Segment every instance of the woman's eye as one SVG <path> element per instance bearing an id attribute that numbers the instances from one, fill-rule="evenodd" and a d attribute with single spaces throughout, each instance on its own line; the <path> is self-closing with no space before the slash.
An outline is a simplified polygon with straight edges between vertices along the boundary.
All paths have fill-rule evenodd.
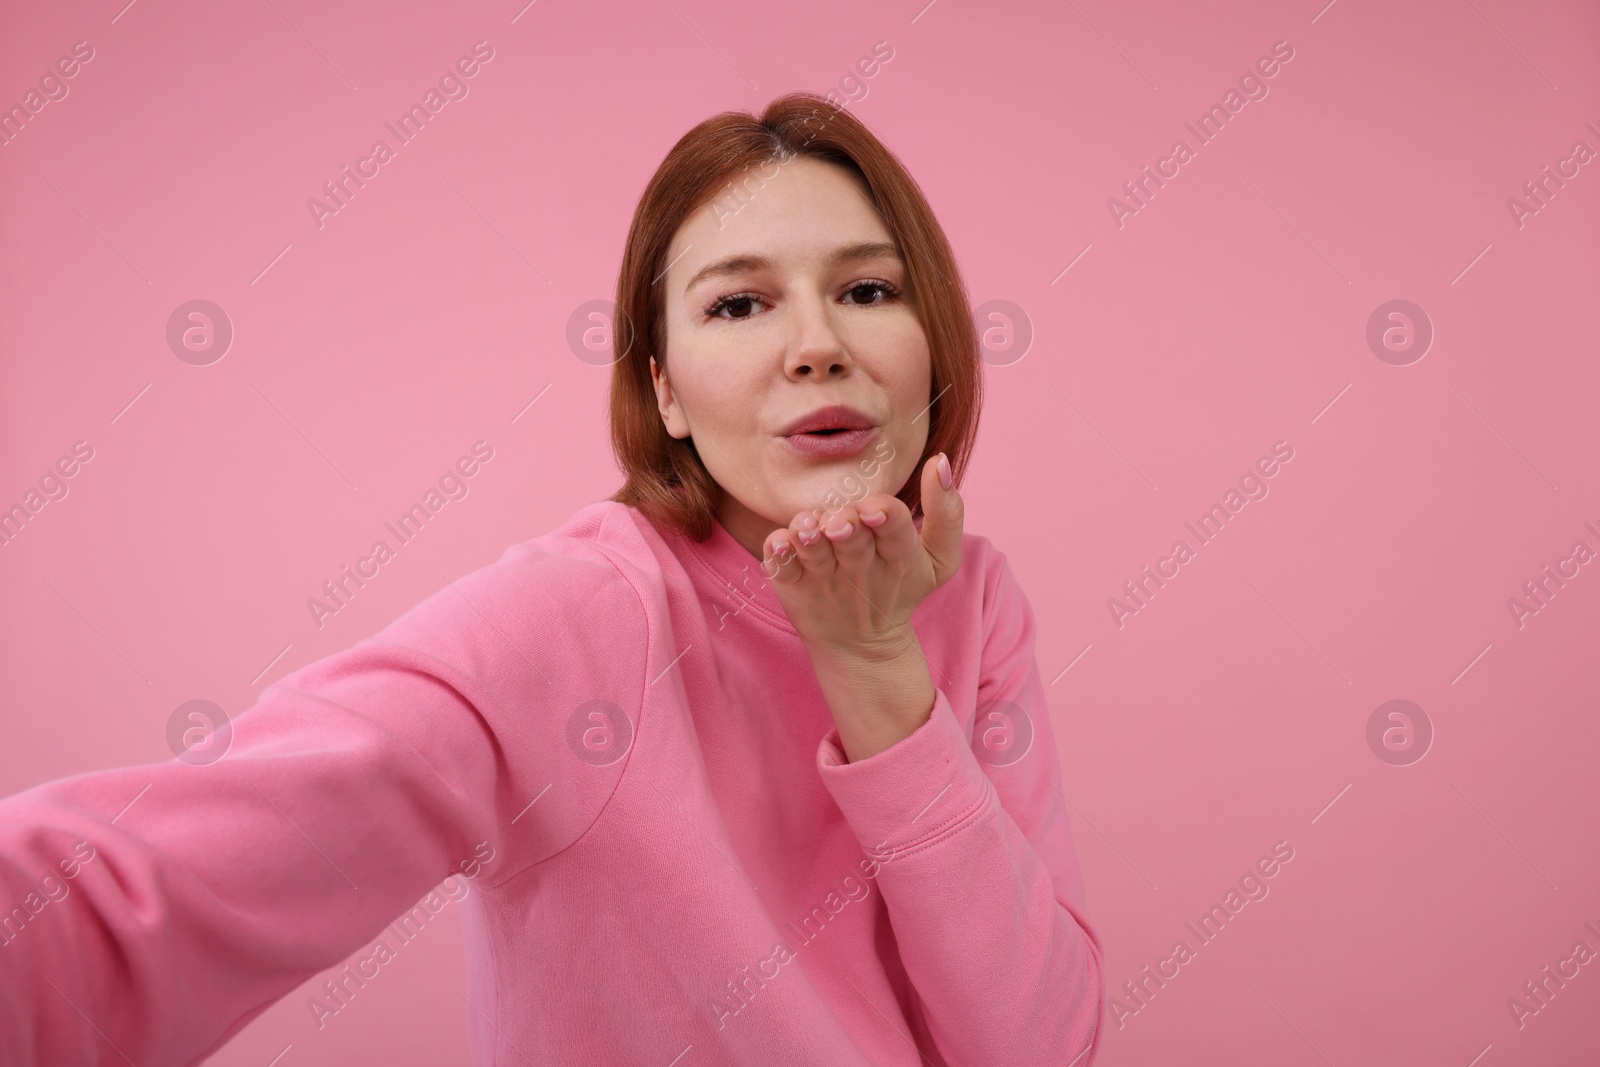
<path id="1" fill-rule="evenodd" d="M 866 304 L 883 303 L 899 294 L 898 289 L 886 282 L 878 281 L 861 281 L 846 291 L 850 294 L 882 294 L 882 299 L 876 299 L 860 301 L 857 303 Z"/>
<path id="2" fill-rule="evenodd" d="M 723 317 L 733 319 L 740 319 L 752 317 L 750 313 L 750 304 L 760 302 L 758 298 L 748 294 L 737 294 L 721 298 L 705 311 L 708 318 Z M 736 311 L 739 313 L 726 316 L 721 314 L 723 310 Z"/>

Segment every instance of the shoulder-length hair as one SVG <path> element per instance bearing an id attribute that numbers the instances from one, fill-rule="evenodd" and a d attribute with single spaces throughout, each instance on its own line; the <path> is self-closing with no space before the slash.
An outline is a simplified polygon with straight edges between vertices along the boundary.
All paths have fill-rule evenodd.
<path id="1" fill-rule="evenodd" d="M 723 491 L 703 465 L 691 440 L 669 435 L 660 414 L 649 365 L 651 357 L 667 370 L 663 279 L 672 238 L 689 214 L 704 207 L 726 212 L 779 173 L 771 169 L 808 156 L 846 168 L 861 178 L 902 257 L 913 301 L 931 352 L 930 424 L 926 447 L 898 496 L 915 516 L 921 514 L 920 474 L 926 459 L 945 451 L 958 484 L 975 441 L 981 404 L 982 379 L 978 341 L 967 293 L 948 241 L 918 185 L 897 158 L 852 114 L 815 93 L 794 92 L 773 100 L 758 119 L 747 111 L 728 111 L 709 118 L 688 131 L 667 154 L 639 199 L 629 231 L 617 283 L 613 329 L 614 363 L 610 394 L 612 447 L 627 481 L 610 499 L 639 508 L 653 523 L 675 527 L 700 542 L 712 534 Z"/>

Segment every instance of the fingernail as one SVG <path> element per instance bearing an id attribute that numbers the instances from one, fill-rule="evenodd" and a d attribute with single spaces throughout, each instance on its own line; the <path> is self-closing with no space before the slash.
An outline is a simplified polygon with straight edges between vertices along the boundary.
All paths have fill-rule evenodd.
<path id="1" fill-rule="evenodd" d="M 809 546 L 816 543 L 822 535 L 814 529 L 803 528 L 796 534 L 802 543 Z"/>
<path id="2" fill-rule="evenodd" d="M 775 544 L 773 552 L 774 557 L 780 562 L 786 562 L 794 550 L 787 540 L 781 540 Z"/>
<path id="3" fill-rule="evenodd" d="M 948 490 L 952 488 L 953 478 L 948 458 L 942 451 L 938 456 L 937 465 L 938 475 L 943 489 Z"/>
<path id="4" fill-rule="evenodd" d="M 886 519 L 886 513 L 880 510 L 875 510 L 871 511 L 863 511 L 858 513 L 862 522 L 870 527 L 876 527 L 882 524 Z"/>
<path id="5" fill-rule="evenodd" d="M 844 525 L 836 530 L 830 530 L 826 531 L 828 536 L 832 539 L 837 540 L 841 540 L 848 537 L 853 531 L 854 527 L 853 523 L 847 522 Z"/>

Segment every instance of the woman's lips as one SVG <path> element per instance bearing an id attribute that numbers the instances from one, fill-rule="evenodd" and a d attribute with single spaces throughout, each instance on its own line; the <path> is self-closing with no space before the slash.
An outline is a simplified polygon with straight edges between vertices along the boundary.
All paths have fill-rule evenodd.
<path id="1" fill-rule="evenodd" d="M 828 433 L 804 433 L 789 435 L 783 439 L 797 452 L 810 458 L 832 458 L 854 454 L 864 449 L 876 432 L 876 428 L 859 430 L 844 430 Z"/>

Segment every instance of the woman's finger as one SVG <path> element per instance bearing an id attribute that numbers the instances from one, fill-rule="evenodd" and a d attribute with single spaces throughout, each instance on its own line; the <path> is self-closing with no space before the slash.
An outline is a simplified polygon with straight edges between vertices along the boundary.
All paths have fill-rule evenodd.
<path id="1" fill-rule="evenodd" d="M 868 570 L 876 553 L 874 532 L 862 522 L 854 505 L 847 504 L 831 515 L 823 527 L 825 534 L 831 543 L 838 568 L 854 580 L 859 580 Z"/>
<path id="2" fill-rule="evenodd" d="M 825 577 L 833 572 L 837 565 L 832 544 L 822 531 L 822 525 L 815 513 L 811 511 L 800 512 L 792 521 L 789 528 L 797 547 L 797 557 L 805 572 Z"/>
<path id="3" fill-rule="evenodd" d="M 896 497 L 888 494 L 875 494 L 864 498 L 856 503 L 857 514 L 874 534 L 876 553 L 893 566 L 908 564 L 916 560 L 918 549 L 918 532 L 908 507 Z"/>
<path id="4" fill-rule="evenodd" d="M 764 576 L 770 581 L 791 584 L 801 577 L 802 570 L 790 530 L 782 527 L 770 534 L 764 548 L 765 554 L 762 565 Z"/>
<path id="5" fill-rule="evenodd" d="M 954 488 L 950 465 L 944 453 L 939 453 L 924 464 L 921 474 L 921 498 L 924 515 L 920 536 L 925 549 L 934 562 L 936 586 L 944 584 L 960 569 L 964 524 L 964 504 L 959 492 Z"/>

